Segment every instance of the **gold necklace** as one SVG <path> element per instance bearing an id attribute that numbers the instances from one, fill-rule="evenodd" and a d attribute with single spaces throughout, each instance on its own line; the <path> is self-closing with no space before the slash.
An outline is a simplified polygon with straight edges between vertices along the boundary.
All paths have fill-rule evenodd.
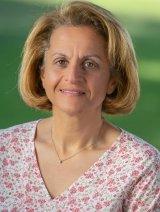
<path id="1" fill-rule="evenodd" d="M 54 145 L 55 150 L 57 155 L 59 159 L 60 164 L 61 164 L 65 161 L 73 157 L 87 148 L 88 148 L 94 144 L 94 143 L 91 144 L 82 148 L 77 152 L 70 156 L 65 159 L 61 159 L 59 155 L 54 142 L 52 128 L 51 129 L 51 138 Z M 101 127 L 100 129 L 102 129 L 103 121 Z M 99 135 L 101 130 L 100 130 L 98 135 Z"/>
<path id="2" fill-rule="evenodd" d="M 87 148 L 88 148 L 94 144 L 94 143 L 91 144 L 82 148 L 77 152 L 67 158 L 63 159 L 61 159 L 56 148 L 56 146 L 54 142 L 52 128 L 51 129 L 51 137 L 55 150 L 59 160 L 60 165 L 61 164 L 65 161 L 73 157 Z M 98 135 L 99 136 L 102 129 L 103 124 L 104 122 L 104 118 L 102 118 L 102 122 Z"/>

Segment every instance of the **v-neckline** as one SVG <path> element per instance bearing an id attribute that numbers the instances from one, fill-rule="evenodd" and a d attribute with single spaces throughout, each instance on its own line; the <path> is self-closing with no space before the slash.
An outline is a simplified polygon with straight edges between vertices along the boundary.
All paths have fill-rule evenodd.
<path id="1" fill-rule="evenodd" d="M 42 184 L 43 189 L 47 196 L 52 200 L 57 200 L 63 197 L 68 193 L 69 193 L 72 188 L 76 186 L 75 185 L 83 181 L 84 183 L 84 180 L 87 174 L 91 172 L 94 168 L 98 168 L 98 163 L 102 163 L 101 162 L 109 153 L 110 152 L 114 150 L 121 142 L 120 142 L 122 137 L 123 137 L 124 130 L 120 128 L 121 132 L 119 135 L 112 144 L 111 147 L 106 149 L 92 165 L 72 183 L 60 194 L 57 194 L 59 195 L 52 197 L 47 187 L 41 172 L 39 165 L 36 149 L 35 142 L 35 137 L 38 123 L 43 119 L 38 119 L 40 120 L 35 121 L 35 125 L 33 128 L 33 133 L 32 138 L 31 140 L 33 145 L 32 146 L 34 163 L 35 167 L 36 176 L 41 176 L 37 179 L 39 182 L 41 186 Z"/>

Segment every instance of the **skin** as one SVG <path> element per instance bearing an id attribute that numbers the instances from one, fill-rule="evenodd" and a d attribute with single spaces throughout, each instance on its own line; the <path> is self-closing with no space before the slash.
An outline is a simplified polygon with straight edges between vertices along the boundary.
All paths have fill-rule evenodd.
<path id="1" fill-rule="evenodd" d="M 96 144 L 91 148 L 95 149 L 101 146 L 102 144 L 106 146 L 112 144 L 120 133 L 120 130 L 103 120 L 101 111 L 102 107 L 102 103 L 107 93 L 112 93 L 116 84 L 115 80 L 112 78 L 109 69 L 105 49 L 105 39 L 91 28 L 87 26 L 74 27 L 72 26 L 61 26 L 55 30 L 52 34 L 49 47 L 45 53 L 44 62 L 43 66 L 41 68 L 41 78 L 43 86 L 50 101 L 52 102 L 53 106 L 54 117 L 40 121 L 37 128 L 37 132 L 38 140 L 53 145 L 51 138 L 51 128 L 53 131 L 53 137 L 56 148 L 62 159 L 73 154 L 80 149 L 93 143 Z M 67 93 L 61 92 L 61 89 L 77 89 L 84 92 L 83 94 Z"/>

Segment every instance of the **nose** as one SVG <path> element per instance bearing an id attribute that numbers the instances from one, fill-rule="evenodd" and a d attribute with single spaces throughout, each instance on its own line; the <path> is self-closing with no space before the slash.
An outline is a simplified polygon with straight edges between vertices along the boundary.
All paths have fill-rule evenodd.
<path id="1" fill-rule="evenodd" d="M 79 64 L 72 64 L 68 66 L 67 70 L 65 70 L 65 81 L 69 82 L 70 83 L 75 84 L 79 82 L 82 82 L 83 78 L 81 70 L 79 66 L 77 65 Z"/>

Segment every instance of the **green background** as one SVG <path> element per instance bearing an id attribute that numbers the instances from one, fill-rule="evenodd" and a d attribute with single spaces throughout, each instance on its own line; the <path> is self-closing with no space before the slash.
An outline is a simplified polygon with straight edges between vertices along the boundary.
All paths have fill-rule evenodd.
<path id="1" fill-rule="evenodd" d="M 109 0 L 104 1 L 101 0 L 97 1 L 91 1 L 103 6 L 112 11 L 120 20 L 130 33 L 135 47 L 139 64 L 139 71 L 141 86 L 141 97 L 134 112 L 130 115 L 124 116 L 110 116 L 108 117 L 112 122 L 120 127 L 125 129 L 148 141 L 150 143 L 160 149 L 160 68 L 160 0 Z M 5 128 L 17 124 L 45 117 L 49 115 L 49 113 L 35 110 L 26 106 L 20 98 L 17 89 L 17 76 L 21 61 L 21 54 L 24 42 L 35 20 L 45 12 L 54 8 L 57 3 L 61 1 L 49 0 L 0 0 L 0 128 Z"/>

